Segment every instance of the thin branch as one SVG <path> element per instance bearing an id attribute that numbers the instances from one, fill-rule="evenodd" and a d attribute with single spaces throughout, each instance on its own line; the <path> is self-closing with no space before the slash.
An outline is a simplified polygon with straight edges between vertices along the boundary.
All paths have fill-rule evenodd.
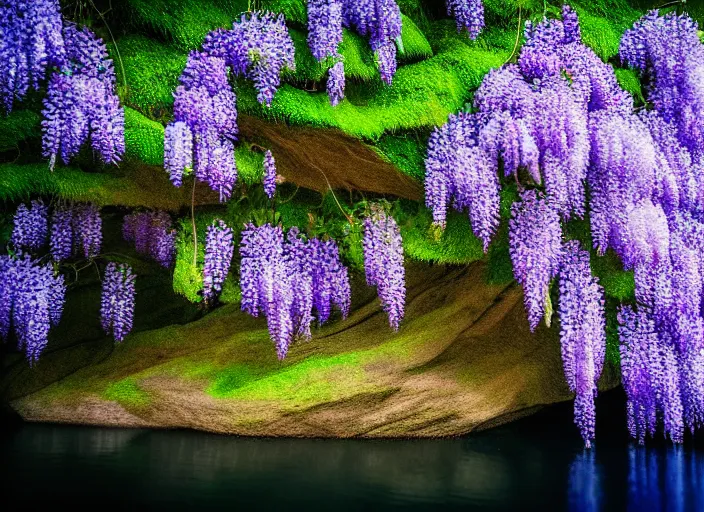
<path id="1" fill-rule="evenodd" d="M 122 75 L 123 80 L 126 91 L 127 91 L 128 87 L 123 61 L 122 61 L 118 46 L 110 28 L 102 12 L 98 9 L 93 0 L 89 0 L 90 4 L 96 11 L 104 23 L 115 47 L 117 57 L 120 64 Z"/>
<path id="2" fill-rule="evenodd" d="M 197 230 L 195 218 L 195 200 L 196 180 L 194 176 L 193 182 L 191 208 L 192 226 L 194 242 L 194 252 L 193 263 L 194 269 L 197 265 L 198 242 L 197 237 Z"/>
<path id="3" fill-rule="evenodd" d="M 513 57 L 514 56 L 518 46 L 520 37 L 521 27 L 521 7 L 519 4 L 518 19 L 518 24 L 515 42 L 512 52 L 508 59 L 504 62 L 504 64 L 508 63 Z"/>

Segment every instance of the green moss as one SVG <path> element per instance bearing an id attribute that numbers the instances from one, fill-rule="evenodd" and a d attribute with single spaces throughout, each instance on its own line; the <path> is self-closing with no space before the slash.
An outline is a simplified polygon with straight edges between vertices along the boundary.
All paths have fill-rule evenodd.
<path id="1" fill-rule="evenodd" d="M 242 111 L 268 119 L 288 122 L 292 124 L 338 128 L 351 135 L 369 139 L 376 139 L 386 132 L 404 129 L 423 128 L 443 124 L 449 114 L 463 107 L 469 96 L 470 89 L 478 86 L 484 76 L 491 68 L 501 66 L 511 51 L 498 48 L 490 49 L 482 44 L 447 36 L 438 47 L 439 51 L 434 57 L 417 63 L 400 67 L 391 86 L 381 86 L 377 89 L 365 85 L 361 90 L 352 86 L 348 87 L 348 98 L 335 108 L 331 107 L 325 91 L 310 93 L 285 84 L 280 88 L 270 108 L 259 105 L 252 86 L 240 87 L 239 107 Z M 495 39 L 506 41 L 494 28 Z"/>
<path id="2" fill-rule="evenodd" d="M 198 251 L 194 264 L 194 245 L 192 233 L 192 227 L 190 221 L 183 220 L 180 225 L 178 237 L 176 243 L 176 257 L 173 278 L 173 288 L 174 292 L 185 297 L 189 301 L 195 303 L 200 303 L 202 299 L 203 280 L 202 275 L 202 267 L 204 259 L 204 242 L 199 240 L 197 249 Z M 204 228 L 198 231 L 203 232 Z"/>
<path id="3" fill-rule="evenodd" d="M 0 114 L 0 152 L 16 148 L 18 143 L 29 138 L 41 137 L 41 117 L 39 114 L 29 110 L 15 110 L 8 115 Z"/>
<path id="4" fill-rule="evenodd" d="M 127 410 L 132 409 L 142 409 L 148 407 L 151 403 L 151 397 L 139 386 L 134 378 L 129 377 L 111 384 L 106 388 L 102 396 L 107 400 L 119 402 L 118 403 Z"/>
<path id="5" fill-rule="evenodd" d="M 242 143 L 236 148 L 235 155 L 239 179 L 244 183 L 251 186 L 260 183 L 263 178 L 263 153 L 252 150 L 250 144 Z"/>
<path id="6" fill-rule="evenodd" d="M 606 295 L 620 301 L 628 300 L 634 296 L 635 290 L 634 274 L 633 271 L 624 271 L 621 263 L 617 256 L 610 251 L 605 255 L 600 257 L 593 254 L 591 260 L 593 273 L 598 277 Z"/>
<path id="7" fill-rule="evenodd" d="M 172 197 L 167 193 L 155 198 L 152 190 L 147 190 L 127 176 L 121 177 L 104 173 L 90 173 L 67 167 L 57 167 L 52 173 L 46 163 L 21 165 L 13 164 L 0 164 L 0 199 L 13 201 L 26 199 L 33 194 L 50 196 L 54 195 L 65 200 L 81 202 L 92 202 L 100 206 L 115 205 L 134 207 L 140 206 L 169 208 L 174 205 L 176 191 Z"/>
<path id="8" fill-rule="evenodd" d="M 381 137 L 373 147 L 382 158 L 389 161 L 405 174 L 419 181 L 423 181 L 425 176 L 425 160 L 427 148 L 427 137 L 412 133 L 401 135 L 392 135 L 388 134 Z"/>
<path id="9" fill-rule="evenodd" d="M 231 389 L 210 387 L 209 393 L 220 398 L 271 401 L 276 401 L 293 408 L 307 407 L 320 403 L 328 402 L 377 388 L 367 381 L 365 372 L 362 366 L 363 357 L 356 353 L 347 353 L 334 356 L 314 356 L 257 379 L 246 381 L 247 373 L 237 369 L 231 382 L 240 385 Z M 232 373 L 225 373 L 227 378 L 231 378 Z"/>
<path id="10" fill-rule="evenodd" d="M 124 6 L 125 14 L 132 24 L 140 28 L 148 28 L 158 34 L 166 40 L 171 41 L 182 50 L 194 49 L 200 46 L 206 34 L 215 28 L 229 27 L 240 13 L 247 10 L 247 0 L 211 0 L 207 2 L 199 0 L 127 0 Z"/>
<path id="11" fill-rule="evenodd" d="M 173 107 L 173 94 L 178 84 L 178 79 L 186 64 L 187 56 L 185 52 L 143 36 L 126 36 L 117 41 L 121 62 L 117 60 L 113 44 L 109 45 L 109 52 L 114 57 L 117 76 L 118 91 L 123 103 L 136 109 L 152 118 L 162 118 Z M 125 80 L 128 85 L 125 89 Z"/>
<path id="12" fill-rule="evenodd" d="M 465 264 L 482 259 L 484 255 L 481 242 L 472 232 L 470 224 L 466 215 L 455 212 L 448 212 L 447 225 L 444 231 L 440 234 L 432 225 L 432 216 L 430 211 L 421 206 L 416 214 L 410 217 L 407 222 L 401 225 L 404 250 L 407 257 L 421 261 L 454 264 Z"/>
<path id="13" fill-rule="evenodd" d="M 125 138 L 126 156 L 150 165 L 156 165 L 161 166 L 164 162 L 164 128 L 161 124 L 151 120 L 129 107 L 125 107 Z"/>
<path id="14" fill-rule="evenodd" d="M 217 372 L 206 392 L 212 396 L 220 398 L 229 396 L 236 390 L 253 381 L 257 378 L 258 374 L 253 371 L 249 366 L 241 364 L 233 364 Z"/>
<path id="15" fill-rule="evenodd" d="M 412 19 L 405 15 L 402 15 L 402 32 L 401 41 L 402 39 L 403 52 L 399 54 L 399 60 L 402 62 L 409 60 L 419 60 L 429 58 L 433 55 L 432 49 L 430 44 L 423 33 L 413 21 Z"/>

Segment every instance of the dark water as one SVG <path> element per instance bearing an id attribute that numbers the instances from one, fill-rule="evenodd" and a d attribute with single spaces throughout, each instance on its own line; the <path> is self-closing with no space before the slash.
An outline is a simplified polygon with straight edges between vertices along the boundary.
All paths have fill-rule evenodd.
<path id="1" fill-rule="evenodd" d="M 599 400 L 597 443 L 592 451 L 584 451 L 571 423 L 571 406 L 556 406 L 525 420 L 465 438 L 411 441 L 248 439 L 184 431 L 153 431 L 22 424 L 9 429 L 0 440 L 1 503 L 19 503 L 24 508 L 38 503 L 79 509 L 87 504 L 196 510 L 211 508 L 291 510 L 428 509 L 575 510 L 704 511 L 704 445 L 690 441 L 680 449 L 661 442 L 646 449 L 633 446 L 624 434 L 621 393 L 617 390 Z"/>

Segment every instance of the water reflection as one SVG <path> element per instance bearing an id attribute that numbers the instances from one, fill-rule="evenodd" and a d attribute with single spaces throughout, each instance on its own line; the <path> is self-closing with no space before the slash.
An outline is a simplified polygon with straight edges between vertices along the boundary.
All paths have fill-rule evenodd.
<path id="1" fill-rule="evenodd" d="M 633 512 L 652 511 L 682 512 L 691 511 L 704 511 L 704 452 L 677 446 L 651 448 L 629 445 L 627 449 L 627 489 L 625 497 L 625 509 Z M 603 510 L 614 503 L 609 500 L 602 500 L 604 492 L 608 487 L 611 499 L 618 499 L 613 478 L 620 480 L 617 460 L 608 477 L 598 460 L 601 453 L 596 449 L 577 455 L 570 467 L 569 480 L 569 509 L 573 512 L 587 512 Z M 607 454 L 610 459 L 614 459 L 613 454 Z M 609 478 L 608 484 L 603 483 Z"/>
<path id="2" fill-rule="evenodd" d="M 630 445 L 619 435 L 610 440 L 608 433 L 593 450 L 583 451 L 577 434 L 569 435 L 562 420 L 554 422 L 518 423 L 465 438 L 415 441 L 246 439 L 193 432 L 84 428 L 44 425 L 24 425 L 0 440 L 0 469 L 7 499 L 35 500 L 44 497 L 54 503 L 95 501 L 176 509 L 192 507 L 193 500 L 219 508 L 240 506 L 259 509 L 280 509 L 283 503 L 295 510 L 326 508 L 356 510 L 374 507 L 446 510 L 453 509 L 566 510 L 585 512 L 604 510 L 662 511 L 704 511 L 704 452 L 699 448 L 641 448 Z"/>

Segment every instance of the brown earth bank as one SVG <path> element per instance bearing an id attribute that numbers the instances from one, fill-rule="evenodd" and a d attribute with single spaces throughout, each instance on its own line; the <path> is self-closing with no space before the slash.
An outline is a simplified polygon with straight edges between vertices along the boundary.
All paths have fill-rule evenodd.
<path id="1" fill-rule="evenodd" d="M 495 286 L 484 283 L 485 264 L 477 263 L 461 269 L 423 266 L 410 267 L 406 318 L 398 334 L 391 331 L 372 291 L 362 286 L 351 316 L 318 330 L 310 342 L 293 344 L 285 361 L 278 362 L 263 319 L 249 318 L 234 305 L 223 306 L 195 321 L 135 332 L 119 346 L 104 337 L 77 334 L 72 329 L 81 312 L 79 303 L 68 304 L 68 324 L 35 369 L 20 360 L 6 362 L 0 393 L 25 420 L 113 426 L 172 428 L 181 427 L 248 436 L 349 437 L 427 437 L 452 436 L 498 425 L 533 412 L 542 406 L 571 399 L 562 374 L 559 343 L 556 330 L 542 326 L 533 334 L 529 331 L 523 307 L 521 290 L 516 285 Z M 158 291 L 138 294 L 138 311 L 156 307 Z M 599 387 L 603 389 L 618 386 L 618 373 L 607 365 Z M 161 317 L 166 309 L 181 314 L 179 307 L 162 306 Z M 84 324 L 98 321 L 85 317 Z"/>

